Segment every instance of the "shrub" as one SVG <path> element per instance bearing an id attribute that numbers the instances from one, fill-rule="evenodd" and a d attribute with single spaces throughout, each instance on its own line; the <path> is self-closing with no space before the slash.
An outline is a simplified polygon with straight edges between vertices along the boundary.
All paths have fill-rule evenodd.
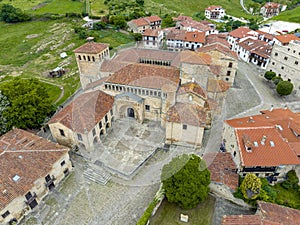
<path id="1" fill-rule="evenodd" d="M 291 82 L 287 81 L 280 81 L 277 85 L 276 90 L 279 95 L 283 96 L 290 95 L 292 92 L 293 88 L 293 84 Z"/>
<path id="2" fill-rule="evenodd" d="M 273 83 L 276 85 L 280 82 L 284 80 L 279 76 L 276 76 L 272 78 Z"/>
<path id="3" fill-rule="evenodd" d="M 272 71 L 266 71 L 264 75 L 265 78 L 270 81 L 271 80 L 276 76 L 276 73 Z"/>

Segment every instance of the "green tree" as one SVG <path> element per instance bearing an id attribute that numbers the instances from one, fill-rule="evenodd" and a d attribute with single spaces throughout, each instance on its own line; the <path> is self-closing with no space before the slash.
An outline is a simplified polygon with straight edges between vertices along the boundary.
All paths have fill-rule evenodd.
<path id="1" fill-rule="evenodd" d="M 279 76 L 276 76 L 272 78 L 273 83 L 276 85 L 278 85 L 279 81 L 280 82 L 284 80 Z"/>
<path id="2" fill-rule="evenodd" d="M 32 18 L 21 10 L 21 9 L 13 7 L 12 5 L 7 4 L 3 4 L 0 9 L 0 19 L 5 22 L 9 23 L 13 23 L 27 21 L 31 19 Z"/>
<path id="3" fill-rule="evenodd" d="M 5 116 L 4 117 L 4 112 L 6 111 L 10 104 L 10 103 L 5 95 L 3 95 L 1 89 L 0 91 L 0 134 L 3 134 L 7 132 L 7 120 Z"/>
<path id="4" fill-rule="evenodd" d="M 292 92 L 293 88 L 293 84 L 289 81 L 282 81 L 278 83 L 276 89 L 277 93 L 282 96 L 290 95 Z"/>
<path id="5" fill-rule="evenodd" d="M 264 75 L 265 78 L 270 81 L 271 79 L 272 81 L 272 77 L 273 79 L 276 75 L 276 73 L 272 71 L 266 71 Z"/>
<path id="6" fill-rule="evenodd" d="M 206 166 L 206 162 L 199 157 L 193 154 L 191 155 L 184 155 L 178 156 L 172 159 L 172 161 L 164 166 L 162 171 L 161 178 L 165 192 L 167 198 L 169 202 L 173 202 L 177 204 L 184 209 L 194 208 L 199 203 L 203 201 L 207 198 L 209 191 L 210 177 L 210 173 Z"/>
<path id="7" fill-rule="evenodd" d="M 55 109 L 50 100 L 46 89 L 42 82 L 37 79 L 22 79 L 18 77 L 6 83 L 4 87 L 2 87 L 2 91 L 5 96 L 7 96 L 10 106 L 5 110 L 3 114 L 7 121 L 7 126 L 10 130 L 13 126 L 16 127 L 26 129 L 38 128 L 45 120 L 45 118 L 51 114 Z"/>
<path id="8" fill-rule="evenodd" d="M 175 26 L 175 22 L 173 20 L 172 16 L 167 14 L 163 17 L 162 22 L 162 27 L 165 28 L 169 27 L 173 27 Z"/>
<path id="9" fill-rule="evenodd" d="M 246 175 L 240 187 L 242 192 L 245 199 L 254 199 L 258 197 L 260 193 L 261 187 L 262 184 L 260 179 L 254 174 L 249 173 L 249 174 Z"/>

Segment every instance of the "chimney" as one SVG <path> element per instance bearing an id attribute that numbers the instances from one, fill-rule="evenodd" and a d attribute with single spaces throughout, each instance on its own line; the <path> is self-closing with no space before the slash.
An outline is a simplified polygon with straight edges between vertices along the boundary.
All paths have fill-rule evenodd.
<path id="1" fill-rule="evenodd" d="M 271 105 L 270 112 L 274 111 L 273 110 L 273 105 Z"/>
<path id="2" fill-rule="evenodd" d="M 250 117 L 249 118 L 248 123 L 253 123 L 254 121 L 252 116 Z"/>
<path id="3" fill-rule="evenodd" d="M 265 145 L 266 137 L 264 134 L 261 141 L 262 146 L 263 145 Z"/>

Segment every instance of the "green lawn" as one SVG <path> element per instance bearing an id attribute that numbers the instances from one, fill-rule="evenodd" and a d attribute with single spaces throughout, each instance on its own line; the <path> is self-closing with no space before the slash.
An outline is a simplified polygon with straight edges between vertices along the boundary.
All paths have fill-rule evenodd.
<path id="1" fill-rule="evenodd" d="M 33 14 L 55 13 L 56 14 L 64 14 L 67 12 L 83 13 L 83 1 L 86 1 L 84 0 L 78 0 L 74 1 L 70 0 L 29 0 L 31 1 L 25 0 L 4 0 L 0 3 L 10 4 L 17 8 L 19 8 Z"/>
<path id="2" fill-rule="evenodd" d="M 29 0 L 31 1 L 23 0 L 2 0 L 1 3 L 6 4 L 10 4 L 17 8 L 19 8 L 23 10 L 29 10 L 38 5 L 46 1 L 44 0 Z M 26 3 L 23 2 L 27 1 L 26 2 Z"/>
<path id="3" fill-rule="evenodd" d="M 81 1 L 63 0 L 49 0 L 51 1 L 46 1 L 50 3 L 48 3 L 41 7 L 31 12 L 35 14 L 53 13 L 60 14 L 64 14 L 68 12 L 81 13 L 83 12 L 83 6 L 84 8 L 83 0 Z"/>
<path id="4" fill-rule="evenodd" d="M 281 13 L 280 15 L 273 17 L 272 16 L 272 20 L 279 20 L 291 22 L 300 23 L 300 6 L 296 7 L 295 9 L 286 11 Z"/>
<path id="5" fill-rule="evenodd" d="M 185 210 L 183 210 L 176 205 L 168 202 L 167 200 L 164 200 L 162 204 L 156 213 L 155 216 L 150 219 L 150 225 L 184 225 L 188 223 L 182 222 L 180 220 L 180 215 L 181 213 L 189 216 L 189 225 L 208 225 L 212 224 L 212 221 L 215 203 L 215 199 L 211 196 L 209 195 L 207 199 L 202 203 L 198 205 L 195 209 Z"/>
<path id="6" fill-rule="evenodd" d="M 181 13 L 185 15 L 193 16 L 196 12 L 203 12 L 204 14 L 204 9 L 210 5 L 220 5 L 226 9 L 226 13 L 235 16 L 240 17 L 251 18 L 252 16 L 245 13 L 240 5 L 239 0 L 214 0 L 204 1 L 188 0 L 184 1 L 180 0 L 145 0 L 145 11 L 149 11 L 153 14 L 161 15 L 173 13 L 179 14 Z M 104 0 L 91 0 L 91 4 L 92 12 L 95 12 L 95 14 L 100 15 L 99 10 L 107 10 L 107 8 L 104 4 Z"/>
<path id="7" fill-rule="evenodd" d="M 106 5 L 104 4 L 104 0 L 90 0 L 91 8 L 92 15 L 94 15 L 101 16 L 106 14 L 104 13 L 108 13 L 108 9 Z"/>

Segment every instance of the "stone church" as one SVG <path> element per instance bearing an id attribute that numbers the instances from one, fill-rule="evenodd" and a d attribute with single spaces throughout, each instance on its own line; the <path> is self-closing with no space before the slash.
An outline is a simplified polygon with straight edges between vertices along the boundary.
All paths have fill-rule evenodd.
<path id="1" fill-rule="evenodd" d="M 222 71 L 222 65 L 213 65 L 210 55 L 206 53 L 200 53 L 189 51 L 177 52 L 132 48 L 121 51 L 110 58 L 109 48 L 108 44 L 88 42 L 74 51 L 79 70 L 81 85 L 85 93 L 77 97 L 67 106 L 59 111 L 48 123 L 53 137 L 59 143 L 70 146 L 81 146 L 89 151 L 93 151 L 93 145 L 97 142 L 101 142 L 101 136 L 106 133 L 108 128 L 113 126 L 113 121 L 121 118 L 130 117 L 141 123 L 146 120 L 159 121 L 166 134 L 165 142 L 169 144 L 184 143 L 201 146 L 204 129 L 210 127 L 211 119 L 211 107 L 213 100 L 209 98 L 209 93 L 206 92 L 207 86 L 213 79 L 225 84 L 225 75 L 214 73 L 216 67 L 221 67 L 218 71 Z M 236 65 L 236 58 L 229 62 L 231 70 L 232 64 Z"/>

